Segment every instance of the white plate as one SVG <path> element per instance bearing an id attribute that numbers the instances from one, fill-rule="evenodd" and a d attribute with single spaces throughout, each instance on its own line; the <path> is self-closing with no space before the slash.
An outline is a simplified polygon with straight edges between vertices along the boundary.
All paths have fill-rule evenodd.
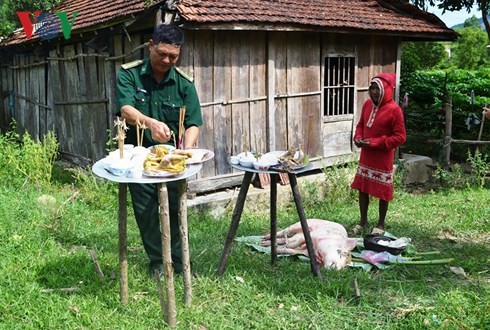
<path id="1" fill-rule="evenodd" d="M 196 152 L 196 151 L 200 153 L 204 153 L 204 157 L 203 155 L 202 159 L 197 159 L 191 158 L 187 159 L 186 164 L 197 164 L 202 163 L 209 160 L 213 159 L 215 155 L 213 151 L 205 149 L 189 149 L 188 151 L 192 152 Z"/>
<path id="2" fill-rule="evenodd" d="M 160 144 L 158 145 L 154 145 L 147 148 L 151 151 L 156 147 L 159 146 L 164 146 L 168 149 L 169 153 L 173 152 L 176 148 L 174 146 L 165 144 Z"/>
<path id="3" fill-rule="evenodd" d="M 186 167 L 186 170 L 185 170 L 180 173 L 175 173 L 162 170 L 160 171 L 147 172 L 146 170 L 143 170 L 143 174 L 144 176 L 162 178 L 169 177 L 173 177 L 178 176 L 182 174 L 184 174 L 187 169 Z"/>
<path id="4" fill-rule="evenodd" d="M 279 158 L 285 154 L 287 152 L 285 151 L 271 151 L 267 153 L 262 156 L 274 156 L 278 158 Z"/>

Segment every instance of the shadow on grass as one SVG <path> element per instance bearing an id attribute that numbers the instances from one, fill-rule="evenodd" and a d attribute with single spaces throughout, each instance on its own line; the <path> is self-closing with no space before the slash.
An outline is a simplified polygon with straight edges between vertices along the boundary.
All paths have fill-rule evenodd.
<path id="1" fill-rule="evenodd" d="M 100 291 L 117 285 L 116 280 L 111 280 L 110 276 L 106 277 L 103 281 L 98 278 L 94 269 L 94 265 L 87 257 L 81 256 L 77 256 L 59 257 L 40 268 L 38 272 L 37 280 L 41 286 L 45 288 L 48 292 L 57 293 L 64 296 L 68 293 L 96 295 Z M 108 274 L 110 273 L 108 268 L 104 267 Z"/>

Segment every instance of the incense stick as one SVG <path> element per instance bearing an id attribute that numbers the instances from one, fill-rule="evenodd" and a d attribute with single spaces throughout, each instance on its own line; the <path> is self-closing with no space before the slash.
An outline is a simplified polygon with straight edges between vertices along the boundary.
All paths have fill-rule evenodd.
<path id="1" fill-rule="evenodd" d="M 179 119 L 178 138 L 178 143 L 179 149 L 183 149 L 183 143 L 184 125 L 186 108 L 185 106 L 181 106 L 180 108 L 179 115 Z"/>

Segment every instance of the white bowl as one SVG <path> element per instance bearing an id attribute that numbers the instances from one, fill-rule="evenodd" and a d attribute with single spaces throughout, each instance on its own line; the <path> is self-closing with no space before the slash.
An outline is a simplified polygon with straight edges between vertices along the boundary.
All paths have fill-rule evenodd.
<path id="1" fill-rule="evenodd" d="M 255 162 L 251 159 L 244 158 L 239 160 L 239 164 L 243 167 L 252 168 L 253 166 L 253 162 Z"/>
<path id="2" fill-rule="evenodd" d="M 269 164 L 265 162 L 257 161 L 258 162 L 253 162 L 253 165 L 254 169 L 262 171 L 266 171 L 268 170 L 270 165 Z"/>
<path id="3" fill-rule="evenodd" d="M 127 176 L 132 168 L 133 168 L 133 164 L 128 160 L 126 159 L 119 159 L 119 160 L 112 162 L 109 166 L 109 171 L 113 174 L 117 176 Z"/>
<path id="4" fill-rule="evenodd" d="M 238 165 L 240 163 L 239 161 L 239 157 L 237 156 L 231 156 L 230 159 L 230 163 L 234 165 Z"/>
<path id="5" fill-rule="evenodd" d="M 243 153 L 238 155 L 239 159 L 239 162 L 241 166 L 249 168 L 253 168 L 253 163 L 257 161 L 256 157 L 250 152 L 245 153 L 247 154 Z"/>

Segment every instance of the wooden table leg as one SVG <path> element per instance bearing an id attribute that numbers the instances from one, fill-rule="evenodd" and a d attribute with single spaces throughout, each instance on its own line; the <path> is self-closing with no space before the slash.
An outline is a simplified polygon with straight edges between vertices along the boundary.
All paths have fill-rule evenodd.
<path id="1" fill-rule="evenodd" d="M 127 183 L 119 183 L 118 192 L 118 227 L 119 261 L 119 270 L 120 292 L 120 299 L 123 305 L 128 303 L 128 273 L 127 250 Z"/>
<path id="2" fill-rule="evenodd" d="M 182 246 L 181 245 L 183 268 L 184 285 L 185 295 L 185 303 L 186 307 L 190 307 L 192 298 L 191 269 L 190 266 L 190 253 L 188 235 L 187 207 L 187 197 L 186 193 L 187 187 L 187 180 L 179 180 L 178 183 L 179 209 L 179 230 L 181 238 Z"/>
<path id="3" fill-rule="evenodd" d="M 159 205 L 159 217 L 161 236 L 162 244 L 163 264 L 167 297 L 166 310 L 165 314 L 166 316 L 166 323 L 172 328 L 176 327 L 177 315 L 175 297 L 175 292 L 173 274 L 173 270 L 171 254 L 170 216 L 169 211 L 168 192 L 166 184 L 158 183 L 157 185 L 158 189 Z"/>
<path id="4" fill-rule="evenodd" d="M 216 273 L 218 275 L 222 275 L 224 272 L 226 266 L 227 260 L 229 256 L 235 235 L 239 224 L 245 201 L 249 188 L 253 174 L 253 172 L 246 171 L 240 189 L 236 204 L 234 209 L 230 226 L 228 234 L 226 240 L 225 245 Z"/>
<path id="5" fill-rule="evenodd" d="M 315 257 L 315 252 L 313 246 L 304 211 L 301 201 L 300 193 L 298 188 L 296 175 L 293 173 L 288 173 L 288 175 L 294 199 L 304 235 L 307 247 L 312 272 L 314 276 L 316 275 L 321 281 L 322 277 L 321 272 Z"/>
<path id="6" fill-rule="evenodd" d="M 271 246 L 271 265 L 274 265 L 277 260 L 277 247 L 276 243 L 277 239 L 277 190 L 278 174 L 271 174 L 270 177 L 271 181 L 270 182 L 270 224 Z"/>

